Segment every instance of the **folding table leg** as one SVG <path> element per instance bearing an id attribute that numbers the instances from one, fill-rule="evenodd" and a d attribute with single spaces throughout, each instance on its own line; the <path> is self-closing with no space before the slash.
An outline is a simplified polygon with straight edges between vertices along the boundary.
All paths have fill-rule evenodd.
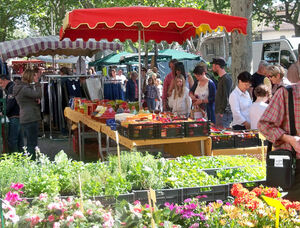
<path id="1" fill-rule="evenodd" d="M 82 154 L 81 139 L 81 125 L 79 121 L 78 123 L 78 143 L 79 147 L 78 145 L 79 149 L 79 158 L 81 162 L 82 160 Z"/>
<path id="2" fill-rule="evenodd" d="M 102 150 L 101 139 L 101 132 L 98 132 L 98 147 L 99 145 L 98 151 L 102 161 L 104 161 L 104 158 Z"/>

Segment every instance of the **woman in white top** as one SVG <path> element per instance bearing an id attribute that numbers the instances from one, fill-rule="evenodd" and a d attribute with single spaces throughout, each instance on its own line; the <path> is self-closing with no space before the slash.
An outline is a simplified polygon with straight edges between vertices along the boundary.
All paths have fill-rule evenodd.
<path id="1" fill-rule="evenodd" d="M 233 90 L 229 97 L 229 101 L 231 109 L 233 115 L 233 119 L 232 126 L 233 130 L 243 130 L 250 129 L 250 119 L 249 112 L 252 101 L 250 95 L 247 90 L 250 88 L 251 84 L 251 75 L 249 72 L 245 71 L 238 75 L 238 83 L 237 87 Z"/>
<path id="2" fill-rule="evenodd" d="M 266 102 L 270 97 L 270 94 L 269 89 L 266 85 L 262 84 L 258 86 L 257 86 L 254 91 L 254 94 L 257 98 L 255 102 L 251 105 L 250 110 L 250 117 L 251 129 L 257 129 L 257 124 L 260 118 L 264 112 L 268 105 Z"/>
<path id="3" fill-rule="evenodd" d="M 195 119 L 204 117 L 211 121 L 213 123 L 215 123 L 215 101 L 216 87 L 213 81 L 209 79 L 206 75 L 206 70 L 203 66 L 197 65 L 194 70 L 193 72 L 197 80 L 195 82 L 193 86 L 190 90 L 190 97 L 192 98 L 193 104 L 198 110 L 198 114 L 203 115 L 201 116 L 197 116 L 194 112 L 194 117 Z"/>
<path id="4" fill-rule="evenodd" d="M 189 116 L 191 109 L 191 99 L 189 96 L 189 91 L 186 87 L 185 84 L 185 80 L 183 76 L 181 75 L 175 77 L 175 84 L 173 92 L 172 90 L 172 94 L 169 98 L 169 107 L 172 108 L 172 112 L 177 114 L 178 115 L 184 115 Z"/>

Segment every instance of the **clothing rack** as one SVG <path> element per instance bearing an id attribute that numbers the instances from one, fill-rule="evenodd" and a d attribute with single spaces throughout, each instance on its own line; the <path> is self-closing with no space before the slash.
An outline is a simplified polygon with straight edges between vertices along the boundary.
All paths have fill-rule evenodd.
<path id="1" fill-rule="evenodd" d="M 51 93 L 52 82 L 56 81 L 57 95 L 57 99 L 56 103 L 58 104 L 57 108 L 57 112 L 59 129 L 61 131 L 66 126 L 64 118 L 64 111 L 62 107 L 62 84 L 61 80 L 64 79 L 69 79 L 90 78 L 94 78 L 101 77 L 101 75 L 44 75 L 45 79 L 48 80 L 48 89 L 49 105 L 50 123 L 49 121 L 50 129 L 50 139 L 53 139 L 52 134 L 52 121 L 54 121 L 54 116 L 53 103 L 55 103 L 52 98 Z"/>

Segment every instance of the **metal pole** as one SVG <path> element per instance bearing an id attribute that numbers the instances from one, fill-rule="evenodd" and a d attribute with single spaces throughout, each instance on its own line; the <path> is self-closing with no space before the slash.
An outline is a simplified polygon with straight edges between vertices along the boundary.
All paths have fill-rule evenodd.
<path id="1" fill-rule="evenodd" d="M 141 103 L 141 96 L 142 92 L 141 83 L 141 28 L 139 25 L 138 30 L 138 40 L 139 44 L 138 53 L 139 66 L 138 79 L 139 94 L 138 95 L 139 108 L 140 110 L 142 106 Z"/>
<path id="2" fill-rule="evenodd" d="M 1 223 L 1 228 L 4 228 L 4 219 L 3 210 L 2 203 L 2 199 L 0 199 L 0 209 Z"/>

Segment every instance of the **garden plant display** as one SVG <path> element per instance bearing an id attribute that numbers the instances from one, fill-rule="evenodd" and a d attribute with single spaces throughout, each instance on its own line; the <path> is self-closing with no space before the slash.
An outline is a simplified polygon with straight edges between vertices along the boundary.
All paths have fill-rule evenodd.
<path id="1" fill-rule="evenodd" d="M 219 200 L 208 203 L 199 201 L 207 196 L 201 195 L 194 198 L 185 199 L 184 203 L 179 205 L 166 202 L 164 206 L 160 207 L 151 207 L 147 204 L 143 205 L 137 200 L 133 204 L 123 201 L 114 208 L 104 208 L 99 201 L 68 197 L 65 200 L 58 197 L 52 197 L 47 194 L 43 193 L 30 204 L 22 196 L 23 184 L 15 183 L 10 186 L 10 191 L 6 194 L 3 206 L 5 227 L 11 228 L 16 227 L 101 227 L 109 228 L 126 227 L 151 227 L 151 219 L 153 219 L 155 227 L 174 228 L 187 227 L 191 228 L 202 227 L 275 227 L 275 208 L 267 205 L 261 197 L 262 195 L 277 199 L 282 203 L 287 210 L 280 213 L 280 220 L 279 227 L 286 228 L 298 227 L 300 224 L 299 214 L 300 208 L 300 202 L 292 202 L 279 198 L 280 194 L 277 189 L 260 186 L 250 191 L 246 189 L 240 184 L 234 184 L 231 190 L 232 194 L 235 198 L 225 202 Z"/>
<path id="2" fill-rule="evenodd" d="M 216 185 L 224 183 L 230 183 L 252 181 L 256 181 L 265 179 L 265 168 L 258 159 L 242 156 L 198 157 L 188 156 L 182 157 L 172 160 L 161 158 L 156 158 L 149 154 L 144 154 L 137 152 L 121 152 L 121 172 L 119 172 L 118 165 L 118 160 L 116 156 L 109 157 L 107 162 L 84 163 L 68 159 L 66 154 L 62 152 L 57 154 L 54 161 L 52 162 L 38 151 L 38 157 L 37 161 L 31 161 L 29 157 L 18 154 L 4 155 L 0 161 L 0 192 L 4 193 L 9 191 L 10 183 L 17 182 L 24 184 L 24 197 L 35 197 L 42 193 L 46 193 L 50 195 L 79 195 L 79 183 L 78 178 L 80 174 L 83 195 L 88 197 L 105 195 L 110 196 L 116 196 L 136 190 L 151 189 L 161 189 L 191 187 Z M 225 168 L 216 171 L 216 175 L 208 175 L 204 170 L 210 168 Z M 236 167 L 231 169 L 225 167 Z"/>

